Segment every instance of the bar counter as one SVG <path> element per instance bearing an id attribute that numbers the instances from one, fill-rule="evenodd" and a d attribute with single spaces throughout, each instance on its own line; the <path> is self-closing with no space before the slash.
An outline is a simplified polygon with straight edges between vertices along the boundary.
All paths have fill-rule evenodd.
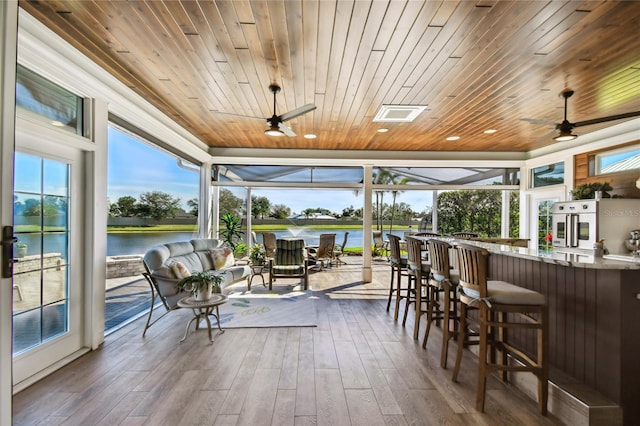
<path id="1" fill-rule="evenodd" d="M 540 250 L 454 239 L 453 243 L 471 244 L 483 247 L 490 252 L 489 263 L 490 278 L 505 281 L 543 293 L 546 297 L 549 308 L 549 351 L 550 381 L 562 389 L 582 400 L 587 399 L 587 405 L 611 406 L 610 412 L 596 415 L 591 424 L 611 424 L 640 425 L 640 259 L 627 258 L 631 261 L 616 260 L 614 255 L 596 259 L 591 255 Z M 532 353 L 536 345 L 532 338 L 523 334 L 511 336 Z M 616 406 L 622 407 L 622 419 L 620 419 L 620 409 Z"/>

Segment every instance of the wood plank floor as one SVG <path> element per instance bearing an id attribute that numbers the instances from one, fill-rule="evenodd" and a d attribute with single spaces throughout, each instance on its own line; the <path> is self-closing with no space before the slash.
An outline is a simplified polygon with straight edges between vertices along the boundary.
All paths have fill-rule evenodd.
<path id="1" fill-rule="evenodd" d="M 458 383 L 450 381 L 451 368 L 444 370 L 439 367 L 440 329 L 434 326 L 426 351 L 412 338 L 413 322 L 409 318 L 406 328 L 393 321 L 393 312 L 385 311 L 390 269 L 385 261 L 374 262 L 372 283 L 362 284 L 359 258 L 346 258 L 348 264 L 313 273 L 309 281 L 316 296 L 318 327 L 293 328 L 228 329 L 210 345 L 204 330 L 190 335 L 184 343 L 178 344 L 191 313 L 185 310 L 173 312 L 152 327 L 143 339 L 141 335 L 144 321 L 138 320 L 109 336 L 100 349 L 86 355 L 15 396 L 13 409 L 14 425 L 59 424 L 98 425 L 377 425 L 554 425 L 563 424 L 552 416 L 544 417 L 538 415 L 535 402 L 514 388 L 495 379 L 489 380 L 485 414 L 474 410 L 477 358 L 466 351 Z M 456 345 L 451 344 L 449 357 L 454 360 Z"/>

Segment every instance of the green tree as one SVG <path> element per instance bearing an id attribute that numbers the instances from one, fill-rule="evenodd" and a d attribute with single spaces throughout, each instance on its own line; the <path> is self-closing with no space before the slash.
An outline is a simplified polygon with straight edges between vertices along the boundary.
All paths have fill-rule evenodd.
<path id="1" fill-rule="evenodd" d="M 460 190 L 458 191 L 449 191 L 438 194 L 438 228 L 441 233 L 450 233 L 462 231 L 471 231 L 483 236 L 492 237 L 500 237 L 501 223 L 501 190 Z M 514 203 L 517 203 L 517 195 L 510 196 L 510 210 L 514 208 Z M 517 233 L 517 219 L 510 225 Z"/>
<path id="2" fill-rule="evenodd" d="M 136 216 L 138 207 L 136 198 L 132 196 L 125 196 L 118 198 L 115 204 L 115 209 L 116 216 L 123 217 L 131 217 Z"/>
<path id="3" fill-rule="evenodd" d="M 159 191 L 152 191 L 140 194 L 140 201 L 138 205 L 138 216 L 145 218 L 151 218 L 157 220 L 171 217 L 175 217 L 176 212 L 180 209 L 180 199 L 171 196 L 170 194 Z"/>
<path id="4" fill-rule="evenodd" d="M 276 204 L 278 205 L 274 205 L 271 209 L 270 217 L 277 219 L 286 219 L 291 213 L 291 209 L 285 205 L 281 204 Z"/>
<path id="5" fill-rule="evenodd" d="M 23 215 L 26 216 L 40 216 L 41 210 L 41 205 L 40 200 L 32 198 L 24 200 L 24 204 Z"/>
<path id="6" fill-rule="evenodd" d="M 242 212 L 243 200 L 233 194 L 230 190 L 222 188 L 219 194 L 219 203 L 218 207 L 220 216 L 224 216 L 226 214 L 231 214 L 235 216 L 241 216 Z"/>
<path id="7" fill-rule="evenodd" d="M 267 197 L 261 196 L 260 197 L 256 196 L 251 196 L 251 213 L 254 218 L 264 219 L 265 215 L 269 215 L 271 208 L 271 203 Z"/>
<path id="8" fill-rule="evenodd" d="M 198 199 L 194 198 L 187 201 L 187 205 L 189 209 L 188 213 L 194 216 L 198 216 L 199 210 L 199 206 Z"/>
<path id="9" fill-rule="evenodd" d="M 411 220 L 415 216 L 415 212 L 412 209 L 410 205 L 404 202 L 400 202 L 395 206 L 394 213 L 394 217 L 400 220 Z"/>
<path id="10" fill-rule="evenodd" d="M 519 231 L 519 219 L 520 215 L 519 208 L 520 195 L 518 191 L 509 191 L 509 204 L 510 202 L 509 211 L 510 223 L 509 230 L 509 237 L 518 238 L 520 234 Z"/>
<path id="11" fill-rule="evenodd" d="M 344 218 L 351 218 L 355 216 L 356 214 L 356 210 L 352 204 L 351 206 L 343 209 L 341 217 Z"/>
<path id="12" fill-rule="evenodd" d="M 22 215 L 27 216 L 40 216 L 41 214 L 46 217 L 56 216 L 66 212 L 67 206 L 65 199 L 57 196 L 45 196 L 41 204 L 39 199 L 34 198 L 26 199 L 24 203 L 24 207 L 22 210 Z"/>
<path id="13" fill-rule="evenodd" d="M 458 191 L 452 191 L 442 192 L 438 194 L 438 228 L 440 232 L 447 234 L 462 231 L 474 231 L 470 227 L 470 220 L 473 194 L 474 191 L 468 190 L 462 190 Z"/>

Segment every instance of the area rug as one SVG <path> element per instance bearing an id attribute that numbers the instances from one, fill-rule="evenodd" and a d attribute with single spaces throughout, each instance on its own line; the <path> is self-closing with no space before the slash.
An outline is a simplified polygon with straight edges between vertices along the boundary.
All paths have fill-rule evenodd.
<path id="1" fill-rule="evenodd" d="M 286 327 L 312 327 L 317 326 L 315 303 L 316 298 L 311 290 L 305 291 L 299 286 L 284 286 L 280 285 L 274 286 L 272 292 L 260 285 L 254 285 L 251 291 L 244 290 L 231 290 L 227 295 L 228 301 L 219 307 L 222 328 Z"/>

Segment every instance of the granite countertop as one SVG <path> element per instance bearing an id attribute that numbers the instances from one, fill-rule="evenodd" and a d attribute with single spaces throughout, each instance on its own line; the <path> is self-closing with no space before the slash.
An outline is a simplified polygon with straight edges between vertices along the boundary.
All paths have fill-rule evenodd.
<path id="1" fill-rule="evenodd" d="M 450 243 L 457 243 L 468 244 L 482 247 L 491 253 L 537 261 L 573 267 L 599 269 L 617 269 L 640 270 L 640 257 L 633 257 L 630 255 L 606 255 L 601 258 L 594 257 L 593 254 L 582 252 L 566 252 L 555 249 L 551 251 L 518 247 L 513 246 L 465 240 L 451 240 Z"/>

